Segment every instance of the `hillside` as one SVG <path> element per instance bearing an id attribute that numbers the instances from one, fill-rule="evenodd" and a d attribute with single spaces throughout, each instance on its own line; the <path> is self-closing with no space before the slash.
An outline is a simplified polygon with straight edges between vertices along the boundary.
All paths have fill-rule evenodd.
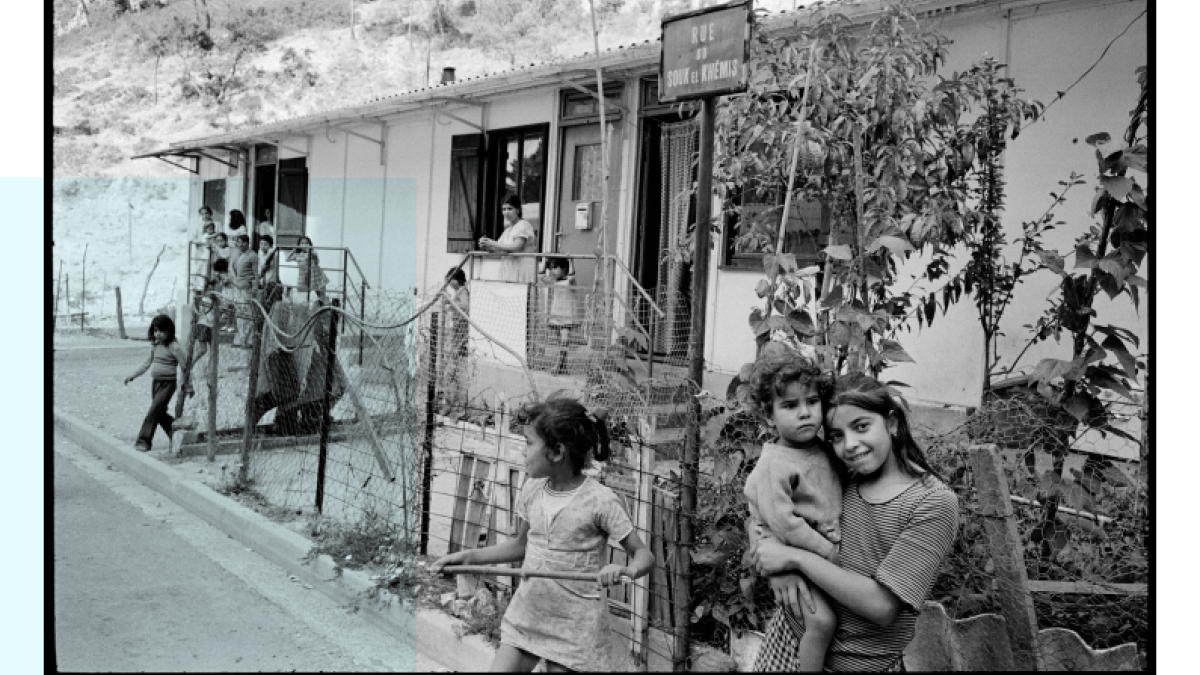
<path id="1" fill-rule="evenodd" d="M 156 255 L 167 246 L 147 292 L 147 313 L 169 302 L 171 286 L 185 262 L 182 237 L 187 217 L 187 173 L 160 160 L 128 158 L 171 143 L 341 107 L 437 82 L 442 67 L 455 66 L 459 78 L 480 76 L 516 66 L 588 53 L 592 45 L 588 4 L 581 0 L 380 0 L 356 2 L 352 37 L 348 2 L 327 0 L 86 0 L 88 23 L 83 26 L 79 0 L 54 2 L 53 191 L 54 280 L 57 284 L 59 260 L 70 279 L 73 311 L 78 310 L 84 248 L 87 244 L 88 311 L 113 314 L 113 285 L 121 284 L 127 314 L 133 311 Z M 692 8 L 691 0 L 597 0 L 601 50 L 659 37 L 661 15 Z M 756 6 L 778 11 L 795 5 L 791 0 L 756 2 Z"/>

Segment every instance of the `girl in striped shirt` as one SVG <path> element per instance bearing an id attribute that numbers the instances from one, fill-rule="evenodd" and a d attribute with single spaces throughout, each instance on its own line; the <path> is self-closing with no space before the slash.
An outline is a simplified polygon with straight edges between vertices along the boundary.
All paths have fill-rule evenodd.
<path id="1" fill-rule="evenodd" d="M 134 449 L 144 452 L 150 451 L 155 430 L 160 426 L 170 439 L 172 432 L 173 418 L 167 413 L 168 405 L 175 391 L 177 370 L 186 362 L 186 355 L 176 339 L 173 321 L 167 315 L 159 315 L 154 318 L 148 331 L 152 344 L 150 353 L 135 373 L 124 379 L 125 386 L 150 369 L 152 380 L 152 402 L 138 435 Z"/>
<path id="2" fill-rule="evenodd" d="M 918 615 L 957 532 L 959 507 L 956 496 L 937 476 L 910 432 L 905 409 L 882 383 L 858 373 L 840 380 L 825 410 L 825 434 L 851 475 L 843 495 L 839 564 L 805 550 L 787 546 L 772 538 L 756 541 L 751 559 L 761 573 L 769 575 L 797 573 L 823 590 L 836 603 L 837 627 L 823 665 L 829 671 L 903 671 L 903 651 L 914 635 Z M 785 612 L 776 612 L 755 664 L 755 671 L 796 671 L 795 660 L 804 626 Z M 797 581 L 805 615 L 816 611 L 804 580 Z"/>

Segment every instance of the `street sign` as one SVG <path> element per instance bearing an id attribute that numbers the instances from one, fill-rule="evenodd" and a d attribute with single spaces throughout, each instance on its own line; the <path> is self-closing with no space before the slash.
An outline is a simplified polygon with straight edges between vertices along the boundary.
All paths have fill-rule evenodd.
<path id="1" fill-rule="evenodd" d="M 659 78 L 659 97 L 661 101 L 673 102 L 697 99 L 745 91 L 747 87 L 747 67 L 753 2 L 746 0 L 666 17 L 662 22 L 662 45 Z"/>

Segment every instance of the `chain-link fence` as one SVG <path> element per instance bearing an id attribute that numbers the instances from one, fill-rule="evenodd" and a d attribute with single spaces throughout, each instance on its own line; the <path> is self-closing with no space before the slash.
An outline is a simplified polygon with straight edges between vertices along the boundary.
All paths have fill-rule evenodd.
<path id="1" fill-rule="evenodd" d="M 424 296 L 374 289 L 354 312 L 286 298 L 264 305 L 242 302 L 226 317 L 227 298 L 198 299 L 198 311 L 214 300 L 211 346 L 191 371 L 195 397 L 187 399 L 180 453 L 236 453 L 240 489 L 251 489 L 274 506 L 321 514 L 322 521 L 358 532 L 361 544 L 348 554 L 356 562 L 403 568 L 418 552 L 432 557 L 503 542 L 517 532 L 516 503 L 526 474 L 519 411 L 524 403 L 564 394 L 609 411 L 613 457 L 588 471 L 617 494 L 656 561 L 649 576 L 606 591 L 613 636 L 612 665 L 619 669 L 666 670 L 730 665 L 746 630 L 762 630 L 776 607 L 767 583 L 746 564 L 744 481 L 770 432 L 751 413 L 699 393 L 684 375 L 684 354 L 660 341 L 659 335 L 687 336 L 687 312 L 667 313 L 636 289 L 622 295 L 564 284 L 515 284 L 474 280 Z M 1047 407 L 1034 394 L 993 401 L 958 424 L 921 433 L 930 458 L 960 498 L 962 530 L 932 593 L 952 622 L 996 612 L 1011 616 L 1015 597 L 1030 606 L 1033 641 L 968 639 L 946 647 L 962 664 L 1021 663 L 1021 649 L 1033 650 L 1042 669 L 1068 668 L 1067 658 L 1056 663 L 1053 645 L 1033 649 L 1047 628 L 1069 628 L 1095 649 L 1148 641 L 1145 482 L 1133 471 L 1100 455 L 1129 453 L 1128 439 L 1102 436 Z M 968 446 L 985 443 L 999 445 L 1009 512 L 982 506 Z M 521 580 L 496 574 L 473 582 L 485 590 L 495 613 Z M 1025 586 L 998 572 L 1005 551 L 1015 551 L 1025 561 Z M 1018 534 L 1012 542 L 995 539 L 988 520 L 1010 512 Z M 700 431 L 698 465 L 688 470 L 685 449 L 690 419 Z M 1112 402 L 1131 438 L 1139 437 L 1137 407 Z M 626 552 L 612 542 L 604 562 L 624 563 Z M 245 347 L 234 347 L 239 316 L 243 322 Z"/>
<path id="2" fill-rule="evenodd" d="M 1141 405 L 1133 401 L 1110 401 L 1083 423 L 1048 403 L 1031 388 L 1015 387 L 992 398 L 966 418 L 961 426 L 925 437 L 930 459 L 959 496 L 961 531 L 934 590 L 933 598 L 941 602 L 951 618 L 962 619 L 990 612 L 1031 612 L 1036 630 L 1029 655 L 1012 645 L 1016 665 L 1032 664 L 1043 670 L 1077 669 L 1078 650 L 1050 628 L 1072 630 L 1093 650 L 1106 650 L 1133 643 L 1144 656 L 1149 644 L 1149 507 L 1146 477 L 1140 469 Z M 995 444 L 1006 504 L 988 506 L 967 449 L 970 443 Z M 1002 549 L 1014 548 L 1014 559 L 1023 563 L 1020 575 L 1000 573 Z M 995 541 L 996 520 L 1012 524 L 1013 541 Z M 1100 416 L 1118 428 L 1119 433 L 1099 433 Z M 1125 665 L 1136 666 L 1137 660 L 1125 659 Z"/>

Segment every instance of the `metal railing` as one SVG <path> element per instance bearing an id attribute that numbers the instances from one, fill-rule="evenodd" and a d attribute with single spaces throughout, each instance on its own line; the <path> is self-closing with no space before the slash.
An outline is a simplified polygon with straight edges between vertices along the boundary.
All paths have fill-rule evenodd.
<path id="1" fill-rule="evenodd" d="M 603 264 L 597 266 L 597 275 L 607 267 L 609 272 L 604 278 L 609 279 L 613 285 L 613 295 L 621 305 L 627 318 L 624 324 L 641 334 L 645 341 L 646 349 L 646 357 L 644 361 L 635 346 L 632 350 L 632 355 L 646 370 L 648 380 L 653 379 L 655 361 L 654 356 L 654 348 L 658 327 L 665 314 L 646 289 L 641 286 L 627 266 L 614 255 L 603 255 Z M 476 259 L 532 258 L 537 259 L 596 260 L 597 256 L 586 254 L 543 253 L 514 253 L 500 254 L 483 251 L 468 251 L 463 265 L 467 270 L 468 281 L 476 279 Z M 636 295 L 644 300 L 649 311 L 648 327 L 638 318 L 638 314 L 623 295 Z M 634 292 L 617 293 L 615 288 L 618 269 L 622 273 L 628 285 L 627 289 Z M 613 317 L 609 315 L 605 320 L 612 321 Z"/>

